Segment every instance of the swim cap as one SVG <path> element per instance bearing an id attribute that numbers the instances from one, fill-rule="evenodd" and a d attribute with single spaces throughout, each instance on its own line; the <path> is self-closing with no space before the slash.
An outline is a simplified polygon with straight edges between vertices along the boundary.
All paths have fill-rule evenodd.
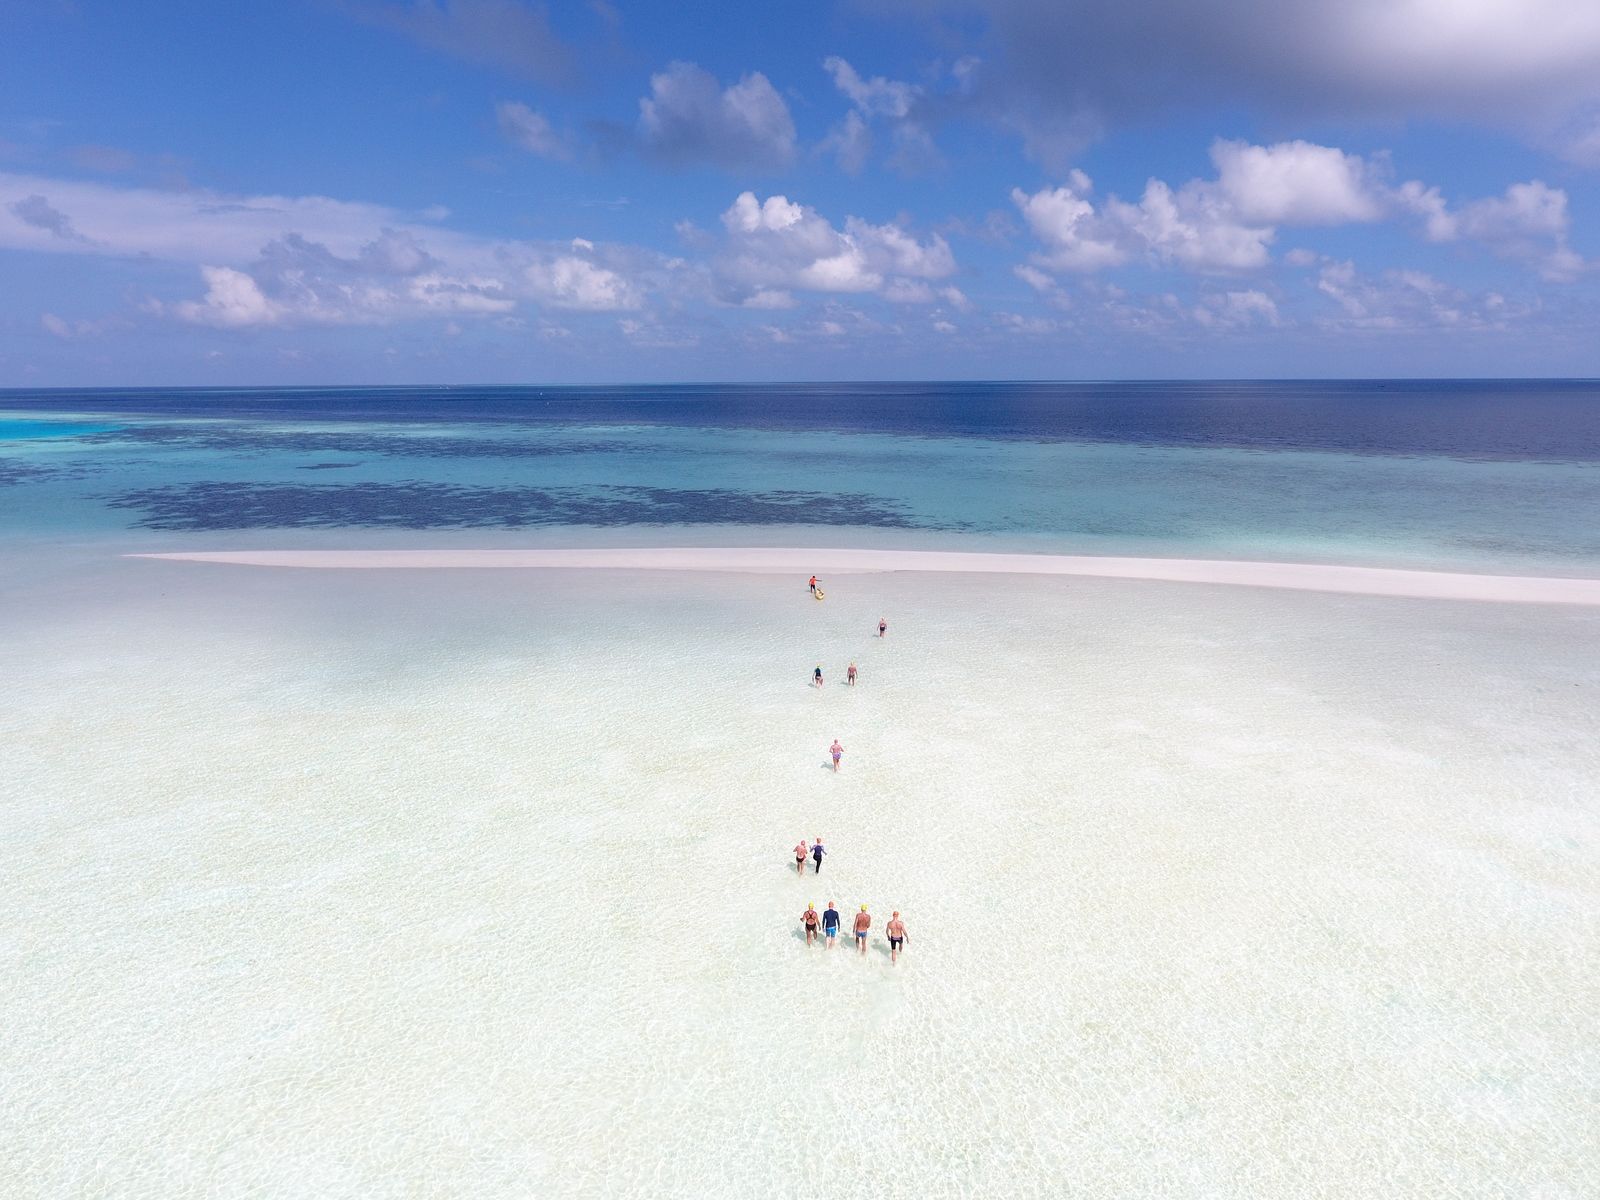
<path id="1" fill-rule="evenodd" d="M 814 909 L 814 902 L 808 904 L 808 910 Z"/>
<path id="2" fill-rule="evenodd" d="M 868 906 L 866 904 L 862 904 L 860 907 L 860 911 L 866 911 Z"/>

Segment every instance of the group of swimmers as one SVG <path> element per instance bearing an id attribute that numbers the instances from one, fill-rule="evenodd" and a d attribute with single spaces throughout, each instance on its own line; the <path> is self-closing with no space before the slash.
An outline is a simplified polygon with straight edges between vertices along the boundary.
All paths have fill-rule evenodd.
<path id="1" fill-rule="evenodd" d="M 825 910 L 819 913 L 813 903 L 808 905 L 801 919 L 807 946 L 812 945 L 820 935 L 827 950 L 832 948 L 839 932 L 840 916 L 833 901 L 829 901 Z M 907 940 L 905 925 L 897 909 L 884 927 L 890 948 L 891 963 L 895 963 Z M 871 920 L 867 905 L 862 903 L 854 919 L 853 932 L 859 955 L 866 953 Z"/>
<path id="2" fill-rule="evenodd" d="M 839 931 L 840 916 L 833 901 L 829 901 L 825 909 L 819 913 L 814 903 L 808 905 L 801 918 L 807 946 L 812 945 L 820 935 L 826 948 L 832 949 Z M 794 849 L 797 874 L 803 876 L 808 858 L 814 863 L 813 874 L 819 874 L 824 856 L 828 853 L 819 834 L 811 843 L 801 840 Z M 885 927 L 892 963 L 896 962 L 907 940 L 905 925 L 896 909 Z M 859 954 L 865 955 L 871 920 L 867 904 L 861 904 L 854 918 L 853 932 Z M 844 748 L 836 738 L 829 749 L 834 771 L 838 772 Z M 847 685 L 855 686 L 859 670 L 852 660 L 846 670 Z M 810 594 L 819 599 L 824 595 L 814 574 L 809 581 Z M 818 664 L 813 672 L 813 685 L 820 689 L 824 682 L 822 665 Z M 887 620 L 881 617 L 877 629 L 880 639 L 887 635 Z"/>

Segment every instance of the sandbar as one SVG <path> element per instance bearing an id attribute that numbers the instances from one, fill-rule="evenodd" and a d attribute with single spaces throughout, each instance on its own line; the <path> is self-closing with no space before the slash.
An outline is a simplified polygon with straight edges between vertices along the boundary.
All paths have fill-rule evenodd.
<path id="1" fill-rule="evenodd" d="M 264 550 L 145 553 L 128 557 L 278 568 L 356 570 L 599 569 L 818 575 L 883 572 L 919 572 L 1093 577 L 1199 584 L 1212 584 L 1423 599 L 1600 606 L 1600 579 L 1503 575 L 1360 566 L 1199 559 L 871 549 L 661 547 L 657 548 Z"/>

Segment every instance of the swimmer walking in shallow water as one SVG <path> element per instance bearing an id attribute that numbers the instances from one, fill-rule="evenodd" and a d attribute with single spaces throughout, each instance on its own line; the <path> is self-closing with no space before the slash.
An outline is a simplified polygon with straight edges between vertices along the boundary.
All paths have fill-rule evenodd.
<path id="1" fill-rule="evenodd" d="M 884 618 L 880 618 L 880 622 L 878 624 L 878 636 L 881 638 L 886 637 L 887 623 Z"/>
<path id="2" fill-rule="evenodd" d="M 859 953 L 864 955 L 866 951 L 867 939 L 871 923 L 866 904 L 862 904 L 855 918 L 854 925 L 854 934 Z"/>
<path id="3" fill-rule="evenodd" d="M 823 673 L 820 664 L 815 667 L 813 676 L 814 686 L 820 689 L 823 685 Z"/>
<path id="4" fill-rule="evenodd" d="M 815 864 L 814 874 L 820 874 L 820 868 L 823 857 L 827 852 L 824 847 L 819 834 L 814 840 L 811 849 L 811 854 Z"/>
<path id="5" fill-rule="evenodd" d="M 832 759 L 833 771 L 838 772 L 843 750 L 842 746 L 836 738 L 830 748 L 830 752 Z"/>
<path id="6" fill-rule="evenodd" d="M 891 951 L 891 964 L 895 963 L 899 952 L 903 949 L 906 938 L 905 925 L 897 909 L 885 927 Z"/>
<path id="7" fill-rule="evenodd" d="M 857 677 L 858 669 L 855 663 L 851 662 L 848 667 L 847 672 L 847 681 L 850 686 L 854 687 Z"/>
<path id="8" fill-rule="evenodd" d="M 806 946 L 812 945 L 818 935 L 819 919 L 814 903 L 809 905 L 802 915 L 802 924 L 805 931 Z"/>
<path id="9" fill-rule="evenodd" d="M 800 843 L 795 848 L 795 853 L 797 869 L 797 874 L 803 874 L 805 862 L 809 854 L 809 846 L 803 838 Z"/>
<path id="10" fill-rule="evenodd" d="M 836 941 L 839 929 L 840 916 L 835 907 L 834 902 L 830 901 L 822 915 L 822 924 L 825 948 L 832 949 Z"/>

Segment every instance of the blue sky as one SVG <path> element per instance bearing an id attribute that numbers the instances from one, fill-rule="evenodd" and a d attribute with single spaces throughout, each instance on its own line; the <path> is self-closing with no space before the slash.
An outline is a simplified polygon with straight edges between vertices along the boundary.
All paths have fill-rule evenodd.
<path id="1" fill-rule="evenodd" d="M 1199 376 L 1600 375 L 1600 5 L 1590 0 L 1094 0 L 848 0 L 798 5 L 457 0 L 281 0 L 252 3 L 11 0 L 0 45 L 0 386 L 77 385 Z"/>

